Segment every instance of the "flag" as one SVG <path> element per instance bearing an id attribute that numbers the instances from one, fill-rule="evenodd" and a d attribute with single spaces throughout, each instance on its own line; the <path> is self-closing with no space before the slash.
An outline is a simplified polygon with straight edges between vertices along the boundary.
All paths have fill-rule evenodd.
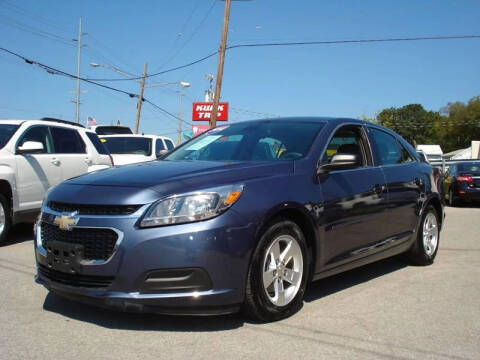
<path id="1" fill-rule="evenodd" d="M 91 117 L 87 117 L 87 126 L 93 126 L 97 125 L 97 122 L 95 118 Z"/>

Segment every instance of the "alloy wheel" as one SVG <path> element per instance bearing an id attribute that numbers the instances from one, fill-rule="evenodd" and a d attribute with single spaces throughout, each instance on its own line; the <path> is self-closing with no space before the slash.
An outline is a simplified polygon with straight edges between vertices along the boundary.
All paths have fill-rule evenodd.
<path id="1" fill-rule="evenodd" d="M 284 306 L 289 304 L 295 297 L 302 283 L 303 269 L 303 255 L 299 244 L 295 238 L 289 235 L 281 235 L 274 239 L 265 254 L 263 264 L 263 284 L 265 292 L 270 302 L 277 306 Z"/>
<path id="2" fill-rule="evenodd" d="M 2 235 L 5 229 L 6 222 L 5 209 L 3 208 L 3 204 L 0 203 L 0 236 Z"/>
<path id="3" fill-rule="evenodd" d="M 423 225 L 423 244 L 425 251 L 428 256 L 432 256 L 435 252 L 437 248 L 438 244 L 438 234 L 439 234 L 437 218 L 433 212 L 429 212 L 426 216 Z"/>

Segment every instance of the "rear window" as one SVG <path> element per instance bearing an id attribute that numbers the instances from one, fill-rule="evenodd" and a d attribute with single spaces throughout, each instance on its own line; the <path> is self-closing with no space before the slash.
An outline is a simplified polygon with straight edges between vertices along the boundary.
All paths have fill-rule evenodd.
<path id="1" fill-rule="evenodd" d="M 140 137 L 106 137 L 101 140 L 111 154 L 126 154 L 139 155 L 150 156 L 152 153 L 152 139 L 148 138 Z"/>
<path id="2" fill-rule="evenodd" d="M 97 135 L 94 133 L 87 132 L 86 134 L 92 143 L 99 154 L 108 155 L 109 155 L 109 153 L 107 149 L 99 139 Z"/>
<path id="3" fill-rule="evenodd" d="M 18 129 L 19 125 L 5 124 L 4 125 L 0 125 L 0 149 L 4 147 L 16 131 Z"/>
<path id="4" fill-rule="evenodd" d="M 480 175 L 480 162 L 476 162 L 474 163 L 461 163 L 457 164 L 457 169 L 459 173 L 463 173 L 473 175 Z"/>
<path id="5" fill-rule="evenodd" d="M 99 135 L 107 135 L 126 134 L 133 134 L 132 130 L 131 129 L 127 127 L 115 126 L 98 126 L 95 130 L 95 132 Z"/>

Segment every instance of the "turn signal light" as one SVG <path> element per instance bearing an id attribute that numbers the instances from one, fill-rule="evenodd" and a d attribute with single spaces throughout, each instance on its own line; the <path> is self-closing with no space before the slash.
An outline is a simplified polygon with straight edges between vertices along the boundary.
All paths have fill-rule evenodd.
<path id="1" fill-rule="evenodd" d="M 226 205 L 230 205 L 236 202 L 240 195 L 241 195 L 241 191 L 239 190 L 231 192 L 230 192 L 224 201 L 225 206 Z"/>

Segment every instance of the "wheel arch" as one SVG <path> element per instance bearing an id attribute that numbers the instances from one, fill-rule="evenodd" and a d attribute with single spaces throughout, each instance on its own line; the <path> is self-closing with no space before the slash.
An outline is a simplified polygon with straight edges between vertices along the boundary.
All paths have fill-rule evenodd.
<path id="1" fill-rule="evenodd" d="M 439 217 L 439 221 L 440 229 L 442 229 L 444 217 L 444 209 L 443 204 L 439 197 L 440 196 L 432 196 L 425 202 L 424 209 L 423 208 L 422 214 L 429 205 L 432 205 L 435 209 L 436 210 Z"/>
<path id="2" fill-rule="evenodd" d="M 9 201 L 10 209 L 13 215 L 13 193 L 11 184 L 6 180 L 2 179 L 0 179 L 0 193 L 5 196 L 8 201 Z"/>
<path id="3" fill-rule="evenodd" d="M 274 219 L 279 218 L 287 219 L 297 224 L 303 232 L 309 250 L 308 259 L 310 267 L 310 279 L 312 278 L 317 260 L 318 234 L 313 217 L 310 215 L 305 207 L 295 203 L 285 203 L 278 206 L 271 210 L 264 218 L 257 230 L 257 244 L 262 235 Z"/>

